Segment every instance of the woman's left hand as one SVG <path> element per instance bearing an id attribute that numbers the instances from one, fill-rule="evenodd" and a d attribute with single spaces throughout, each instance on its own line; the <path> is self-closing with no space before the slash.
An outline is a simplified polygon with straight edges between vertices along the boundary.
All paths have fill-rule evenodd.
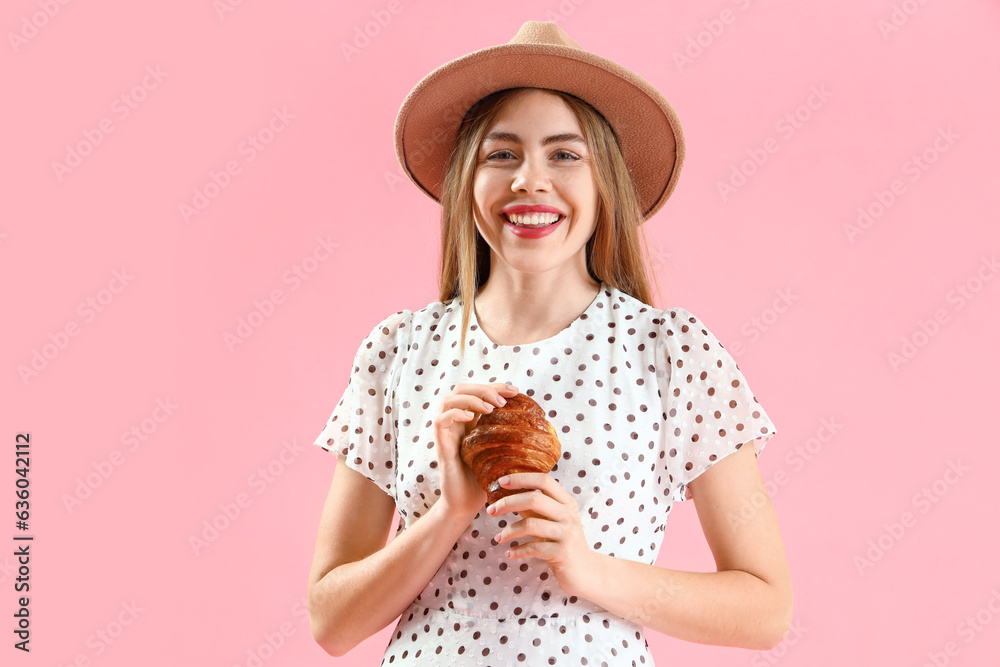
<path id="1" fill-rule="evenodd" d="M 509 474 L 510 482 L 500 484 L 504 489 L 525 489 L 527 491 L 502 498 L 486 509 L 494 517 L 517 511 L 522 519 L 506 526 L 494 539 L 499 543 L 529 535 L 535 537 L 535 541 L 513 547 L 507 552 L 509 558 L 537 557 L 545 560 L 565 591 L 579 596 L 589 581 L 598 574 L 594 570 L 597 553 L 590 549 L 584 532 L 576 499 L 564 490 L 550 474 L 526 472 Z M 542 493 L 533 492 L 538 488 Z"/>

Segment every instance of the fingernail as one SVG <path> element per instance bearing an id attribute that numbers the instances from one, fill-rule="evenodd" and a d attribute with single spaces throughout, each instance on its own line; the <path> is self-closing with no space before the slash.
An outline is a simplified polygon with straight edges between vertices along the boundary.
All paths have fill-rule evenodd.
<path id="1" fill-rule="evenodd" d="M 510 482 L 510 476 L 502 476 L 497 482 L 501 485 L 505 485 Z"/>
<path id="2" fill-rule="evenodd" d="M 512 385 L 508 384 L 507 383 L 506 388 L 509 391 L 515 391 L 518 389 Z"/>
<path id="3" fill-rule="evenodd" d="M 502 396 L 498 396 L 498 401 L 500 404 L 502 406 L 506 404 L 506 398 L 505 400 Z"/>

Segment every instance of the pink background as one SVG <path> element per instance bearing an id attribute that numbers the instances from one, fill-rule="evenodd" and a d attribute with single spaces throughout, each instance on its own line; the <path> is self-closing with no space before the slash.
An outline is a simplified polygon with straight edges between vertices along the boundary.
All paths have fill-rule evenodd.
<path id="1" fill-rule="evenodd" d="M 406 180 L 393 153 L 392 127 L 400 102 L 421 77 L 449 59 L 509 40 L 525 20 L 555 20 L 582 46 L 631 68 L 663 91 L 683 122 L 689 156 L 674 197 L 645 227 L 665 294 L 658 306 L 683 306 L 702 318 L 736 358 L 779 431 L 759 461 L 778 512 L 795 587 L 794 633 L 771 653 L 698 645 L 647 632 L 657 664 L 698 665 L 987 664 L 1000 650 L 1000 577 L 997 573 L 996 445 L 998 268 L 999 6 L 996 2 L 630 2 L 594 0 L 486 3 L 399 1 L 392 15 L 386 2 L 237 2 L 221 15 L 210 0 L 175 2 L 9 0 L 2 11 L 3 154 L 0 276 L 3 282 L 3 472 L 0 586 L 5 665 L 239 665 L 378 664 L 392 624 L 338 661 L 312 641 L 305 612 L 307 574 L 336 458 L 311 445 L 344 390 L 356 346 L 381 317 L 437 300 L 438 206 Z M 14 438 L 31 432 L 31 656 L 11 649 L 14 608 Z M 659 564 L 676 570 L 715 571 L 692 504 L 672 513 Z M 277 290 L 280 299 L 247 338 L 231 349 L 225 337 Z M 231 162 L 238 170 L 189 221 L 180 212 Z M 375 35 L 348 60 L 341 49 L 367 28 Z M 78 144 L 86 154 L 62 175 L 54 167 Z M 225 528 L 198 548 L 190 544 L 213 520 Z M 37 351 L 40 371 L 22 378 Z M 247 138 L 260 135 L 260 151 L 247 151 Z M 873 217 L 858 227 L 859 206 Z"/>

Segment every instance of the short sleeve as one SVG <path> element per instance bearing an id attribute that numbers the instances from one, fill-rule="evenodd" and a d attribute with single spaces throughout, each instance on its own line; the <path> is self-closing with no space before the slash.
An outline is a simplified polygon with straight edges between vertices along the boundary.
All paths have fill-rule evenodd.
<path id="1" fill-rule="evenodd" d="M 752 441 L 757 456 L 777 429 L 752 392 L 736 361 L 700 320 L 684 308 L 665 310 L 658 361 L 666 366 L 667 372 L 658 372 L 661 395 L 665 409 L 666 465 L 673 486 L 672 499 L 679 502 L 691 497 L 688 484 L 717 462 L 736 451 L 745 443 Z"/>
<path id="2" fill-rule="evenodd" d="M 334 454 L 344 454 L 346 465 L 367 477 L 392 498 L 396 498 L 396 466 L 397 456 L 396 439 L 398 423 L 395 398 L 399 367 L 407 349 L 412 311 L 402 310 L 388 317 L 378 324 L 362 342 L 356 354 L 346 389 L 314 444 Z"/>

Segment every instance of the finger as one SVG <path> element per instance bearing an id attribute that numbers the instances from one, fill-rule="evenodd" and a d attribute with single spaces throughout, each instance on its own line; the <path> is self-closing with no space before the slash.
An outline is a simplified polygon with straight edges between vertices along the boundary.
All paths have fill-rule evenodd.
<path id="1" fill-rule="evenodd" d="M 494 402 L 490 402 L 478 396 L 464 394 L 446 397 L 442 402 L 442 409 L 458 408 L 462 408 L 475 411 L 479 413 L 488 414 L 492 412 L 496 407 L 503 404 L 495 398 L 487 397 Z"/>
<path id="2" fill-rule="evenodd" d="M 562 534 L 560 526 L 554 522 L 535 517 L 523 519 L 505 527 L 494 537 L 494 541 L 499 544 L 527 536 L 535 537 L 539 539 L 558 540 Z"/>
<path id="3" fill-rule="evenodd" d="M 498 516 L 512 512 L 517 512 L 522 518 L 529 516 L 526 512 L 533 512 L 538 516 L 554 521 L 561 521 L 569 512 L 568 507 L 542 492 L 526 491 L 501 498 L 487 509 L 487 513 L 493 516 Z"/>
<path id="4" fill-rule="evenodd" d="M 501 488 L 508 489 L 537 489 L 561 503 L 572 504 L 576 502 L 575 497 L 569 494 L 549 473 L 527 472 L 513 473 L 506 477 L 510 478 L 508 482 L 500 484 Z"/>
<path id="5" fill-rule="evenodd" d="M 485 402 L 488 401 L 497 405 L 503 405 L 506 400 L 503 395 L 509 397 L 519 393 L 519 388 L 512 386 L 509 390 L 507 383 L 478 384 L 470 383 L 458 383 L 452 393 L 450 397 L 469 396 L 476 396 Z"/>
<path id="6" fill-rule="evenodd" d="M 514 559 L 536 557 L 547 561 L 555 558 L 559 555 L 561 547 L 558 542 L 547 541 L 545 542 L 531 542 L 523 544 L 510 548 L 506 553 L 507 558 Z"/>
<path id="7" fill-rule="evenodd" d="M 446 428 L 456 423 L 463 423 L 475 419 L 475 411 L 467 410 L 460 408 L 453 408 L 443 412 L 434 420 L 437 427 Z"/>
<path id="8" fill-rule="evenodd" d="M 469 410 L 481 412 L 482 403 L 474 397 L 470 397 L 466 395 L 459 395 L 457 396 L 449 396 L 442 399 L 440 410 L 442 414 L 454 409 L 461 410 Z"/>

